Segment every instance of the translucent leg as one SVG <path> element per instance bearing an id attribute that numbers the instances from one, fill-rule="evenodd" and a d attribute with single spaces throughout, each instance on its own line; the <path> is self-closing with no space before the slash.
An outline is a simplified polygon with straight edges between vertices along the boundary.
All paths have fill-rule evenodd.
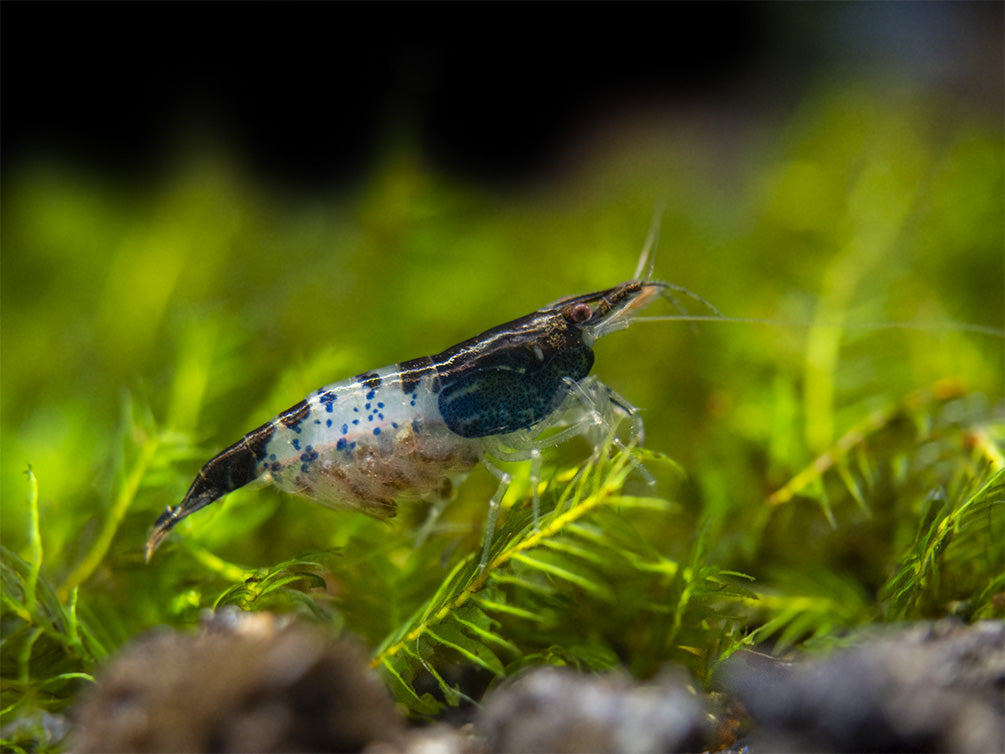
<path id="1" fill-rule="evenodd" d="M 644 433 L 642 420 L 637 410 L 619 395 L 595 378 L 588 378 L 579 382 L 569 379 L 564 380 L 568 398 L 548 421 L 540 423 L 532 430 L 522 430 L 502 437 L 492 436 L 482 438 L 481 452 L 483 465 L 501 482 L 490 502 L 485 528 L 480 568 L 484 568 L 487 563 L 496 521 L 503 497 L 511 481 L 510 475 L 495 467 L 488 461 L 487 456 L 505 462 L 530 461 L 530 479 L 535 530 L 539 529 L 540 513 L 539 487 L 542 462 L 541 450 L 556 446 L 576 436 L 583 436 L 592 446 L 592 459 L 597 460 L 608 442 L 620 451 L 627 452 L 627 446 L 617 438 L 615 432 L 622 415 L 627 416 L 631 424 L 630 439 L 631 444 L 640 444 Z M 629 455 L 630 461 L 650 486 L 655 485 L 655 479 L 634 456 Z M 558 430 L 542 439 L 539 434 L 549 430 Z"/>
<path id="2" fill-rule="evenodd" d="M 644 441 L 644 424 L 638 409 L 613 390 L 605 385 L 603 386 L 612 405 L 616 406 L 628 416 L 631 425 L 630 434 L 630 441 L 638 445 L 642 445 Z"/>
<path id="3" fill-rule="evenodd" d="M 431 505 L 425 520 L 416 533 L 414 543 L 414 549 L 419 549 L 433 531 L 446 504 L 446 500 L 435 500 Z"/>
<path id="4" fill-rule="evenodd" d="M 508 462 L 514 462 L 532 460 L 536 452 L 557 446 L 576 436 L 584 435 L 595 422 L 594 418 L 588 415 L 583 415 L 571 425 L 543 439 L 521 438 L 518 442 L 521 447 L 519 449 L 506 447 L 499 444 L 491 447 L 490 453 L 495 457 Z"/>
<path id="5" fill-rule="evenodd" d="M 628 415 L 631 427 L 629 442 L 636 446 L 641 446 L 645 439 L 644 424 L 638 409 L 633 406 L 611 389 L 607 388 L 612 403 L 622 409 Z M 655 489 L 657 485 L 656 479 L 643 464 L 634 457 L 630 456 L 634 470 L 641 475 L 650 489 Z M 621 451 L 627 450 L 625 445 L 615 436 L 612 442 Z"/>
<path id="6" fill-rule="evenodd" d="M 613 418 L 614 407 L 619 406 L 631 415 L 631 409 L 615 402 L 616 395 L 609 388 L 598 381 L 592 381 L 584 384 L 589 385 L 589 390 L 582 384 L 566 377 L 565 384 L 569 391 L 580 403 L 585 411 L 585 415 L 581 421 L 585 429 L 599 427 L 603 429 L 603 435 L 612 435 L 617 423 Z M 594 436 L 591 440 L 595 455 L 603 441 Z M 598 390 L 604 392 L 603 400 L 599 399 L 595 394 Z"/>
<path id="7" fill-rule="evenodd" d="M 499 484 L 490 501 L 483 534 L 483 541 L 482 552 L 479 564 L 479 571 L 484 570 L 487 564 L 493 535 L 502 499 L 512 479 L 511 475 L 497 468 L 483 458 L 482 462 L 489 471 L 499 479 Z"/>
<path id="8" fill-rule="evenodd" d="M 534 530 L 539 531 L 540 511 L 540 503 L 538 491 L 540 480 L 540 473 L 542 460 L 540 450 L 534 447 L 531 451 L 530 482 L 532 493 L 532 506 Z"/>
<path id="9" fill-rule="evenodd" d="M 598 381 L 590 386 L 596 390 L 589 391 L 581 384 L 567 378 L 566 383 L 570 390 L 581 402 L 596 426 L 604 427 L 612 445 L 621 452 L 627 452 L 627 447 L 614 433 L 617 422 L 605 417 L 603 409 L 610 405 L 612 411 L 605 412 L 609 415 L 615 410 L 619 410 L 628 416 L 631 424 L 630 442 L 637 445 L 641 444 L 644 438 L 644 425 L 637 409 L 610 388 Z M 653 489 L 656 485 L 656 480 L 640 461 L 633 456 L 629 457 L 634 468 L 645 480 L 647 485 Z M 602 444 L 595 441 L 593 456 L 595 460 Z M 597 389 L 605 392 L 602 401 L 594 394 Z"/>

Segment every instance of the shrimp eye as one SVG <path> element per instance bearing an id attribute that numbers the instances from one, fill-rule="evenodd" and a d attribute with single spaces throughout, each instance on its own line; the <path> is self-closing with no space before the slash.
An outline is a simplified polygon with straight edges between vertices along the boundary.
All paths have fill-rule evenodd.
<path id="1" fill-rule="evenodd" d="M 590 319 L 593 313 L 591 307 L 585 303 L 578 303 L 565 310 L 564 315 L 569 322 L 577 324 L 585 322 Z"/>

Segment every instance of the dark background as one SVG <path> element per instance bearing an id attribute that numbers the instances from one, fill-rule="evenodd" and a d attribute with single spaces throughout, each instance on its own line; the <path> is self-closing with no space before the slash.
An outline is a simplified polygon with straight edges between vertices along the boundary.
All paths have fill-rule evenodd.
<path id="1" fill-rule="evenodd" d="M 577 134 L 613 114 L 648 106 L 690 107 L 726 103 L 744 110 L 762 110 L 796 100 L 813 79 L 867 66 L 908 70 L 919 85 L 944 87 L 1000 111 L 1002 66 L 987 65 L 1001 58 L 1002 4 L 885 3 L 839 4 L 646 4 L 194 3 L 4 3 L 2 11 L 2 157 L 5 171 L 42 156 L 72 161 L 129 178 L 157 175 L 188 128 L 211 131 L 268 180 L 316 190 L 352 181 L 368 170 L 390 130 L 409 134 L 436 167 L 471 179 L 509 183 L 538 177 Z"/>

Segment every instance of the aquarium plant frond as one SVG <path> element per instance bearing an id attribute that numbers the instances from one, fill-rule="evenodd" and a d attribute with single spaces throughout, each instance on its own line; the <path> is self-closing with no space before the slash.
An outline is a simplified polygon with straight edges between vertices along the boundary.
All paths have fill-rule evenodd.
<path id="1" fill-rule="evenodd" d="M 917 533 L 894 572 L 884 585 L 881 594 L 885 599 L 888 618 L 896 620 L 921 615 L 941 615 L 947 606 L 967 595 L 975 595 L 968 604 L 959 604 L 959 611 L 971 618 L 991 618 L 1001 611 L 991 601 L 1001 590 L 1005 577 L 1005 469 L 1000 469 L 975 489 L 970 485 L 952 494 L 939 489 L 927 498 Z"/>
<path id="2" fill-rule="evenodd" d="M 474 553 L 456 563 L 432 595 L 378 647 L 372 664 L 383 672 L 397 697 L 417 714 L 432 714 L 442 703 L 453 704 L 463 697 L 444 669 L 455 665 L 476 667 L 489 678 L 501 678 L 536 657 L 555 662 L 583 662 L 594 670 L 617 661 L 612 637 L 633 644 L 636 661 L 650 671 L 670 654 L 680 653 L 704 663 L 709 652 L 693 629 L 705 618 L 714 618 L 719 604 L 751 597 L 738 584 L 738 576 L 703 565 L 704 551 L 697 547 L 691 560 L 681 563 L 655 550 L 631 523 L 635 520 L 672 518 L 674 504 L 664 498 L 624 494 L 624 485 L 638 461 L 630 449 L 596 454 L 578 473 L 554 475 L 567 482 L 547 491 L 555 505 L 536 523 L 525 507 L 514 507 L 497 531 L 486 568 L 480 570 Z M 639 611 L 655 618 L 656 628 L 625 639 L 626 626 L 639 625 Z M 420 691 L 423 677 L 432 679 L 437 693 Z"/>
<path id="3" fill-rule="evenodd" d="M 785 484 L 769 496 L 767 503 L 772 506 L 785 504 L 814 486 L 823 476 L 835 469 L 845 482 L 849 491 L 859 504 L 865 507 L 864 496 L 849 472 L 852 466 L 857 466 L 868 481 L 870 472 L 869 465 L 872 454 L 863 452 L 870 439 L 882 431 L 896 428 L 898 422 L 905 421 L 915 426 L 923 425 L 926 417 L 936 410 L 938 405 L 963 396 L 965 392 L 961 384 L 954 380 L 945 380 L 927 389 L 914 391 L 898 402 L 870 414 L 847 431 L 829 448 L 796 474 Z"/>

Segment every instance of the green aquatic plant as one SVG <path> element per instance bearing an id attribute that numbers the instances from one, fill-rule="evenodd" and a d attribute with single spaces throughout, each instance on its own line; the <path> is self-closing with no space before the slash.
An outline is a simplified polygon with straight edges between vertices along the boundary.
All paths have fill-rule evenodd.
<path id="1" fill-rule="evenodd" d="M 94 680 L 90 672 L 97 660 L 105 656 L 110 649 L 77 613 L 77 589 L 72 589 L 65 600 L 60 600 L 42 572 L 43 554 L 38 521 L 38 481 L 30 467 L 26 473 L 30 492 L 28 498 L 30 560 L 25 560 L 0 545 L 0 624 L 3 628 L 0 649 L 0 666 L 4 668 L 0 688 L 0 721 L 7 723 L 3 738 L 9 750 L 46 749 L 58 745 L 60 736 L 53 730 L 60 727 L 47 713 L 63 709 L 81 686 Z"/>
<path id="2" fill-rule="evenodd" d="M 722 660 L 742 650 L 786 651 L 840 642 L 863 626 L 952 615 L 969 620 L 1005 617 L 1003 438 L 1002 158 L 1000 128 L 852 88 L 819 91 L 779 132 L 773 149 L 754 149 L 724 189 L 716 169 L 687 170 L 672 156 L 638 158 L 631 178 L 598 164 L 584 175 L 579 204 L 503 197 L 433 175 L 414 154 L 396 153 L 352 201 L 330 197 L 314 205 L 282 199 L 221 160 L 183 161 L 170 179 L 141 193 L 52 165 L 6 177 L 13 189 L 4 192 L 3 363 L 0 409 L 3 596 L 0 619 L 0 732 L 10 750 L 61 749 L 59 717 L 121 647 L 157 625 L 193 631 L 205 611 L 226 606 L 291 613 L 361 638 L 398 699 L 420 717 L 463 703 L 530 664 L 553 663 L 593 670 L 619 666 L 645 678 L 674 663 L 708 684 Z M 643 411 L 645 448 L 592 450 L 572 441 L 545 454 L 539 493 L 543 514 L 534 522 L 528 469 L 516 464 L 485 569 L 478 569 L 479 545 L 494 478 L 475 469 L 424 539 L 425 505 L 404 503 L 392 523 L 329 510 L 264 488 L 238 490 L 179 525 L 148 565 L 142 548 L 155 517 L 182 498 L 199 466 L 223 447 L 325 383 L 445 347 L 562 295 L 602 289 L 630 277 L 657 196 L 667 203 L 655 275 L 693 289 L 728 314 L 775 323 L 641 323 L 597 343 L 595 373 Z M 638 461 L 658 480 L 654 489 L 633 469 Z"/>
<path id="3" fill-rule="evenodd" d="M 373 663 L 382 670 L 400 699 L 417 712 L 433 715 L 440 706 L 431 694 L 419 694 L 421 676 L 434 678 L 441 700 L 454 704 L 471 699 L 446 677 L 444 670 L 466 665 L 480 669 L 489 679 L 501 679 L 530 663 L 571 664 L 583 670 L 605 670 L 626 661 L 641 674 L 649 674 L 669 660 L 700 667 L 715 650 L 706 641 L 719 635 L 696 627 L 722 626 L 729 603 L 751 594 L 742 587 L 743 576 L 706 565 L 699 553 L 684 563 L 661 553 L 656 541 L 645 536 L 640 525 L 661 515 L 673 515 L 674 504 L 664 498 L 625 494 L 625 480 L 639 461 L 628 449 L 615 454 L 597 453 L 569 479 L 548 490 L 554 506 L 536 522 L 526 509 L 512 510 L 495 534 L 488 564 L 480 569 L 475 552 L 459 559 L 429 598 L 379 644 Z"/>

